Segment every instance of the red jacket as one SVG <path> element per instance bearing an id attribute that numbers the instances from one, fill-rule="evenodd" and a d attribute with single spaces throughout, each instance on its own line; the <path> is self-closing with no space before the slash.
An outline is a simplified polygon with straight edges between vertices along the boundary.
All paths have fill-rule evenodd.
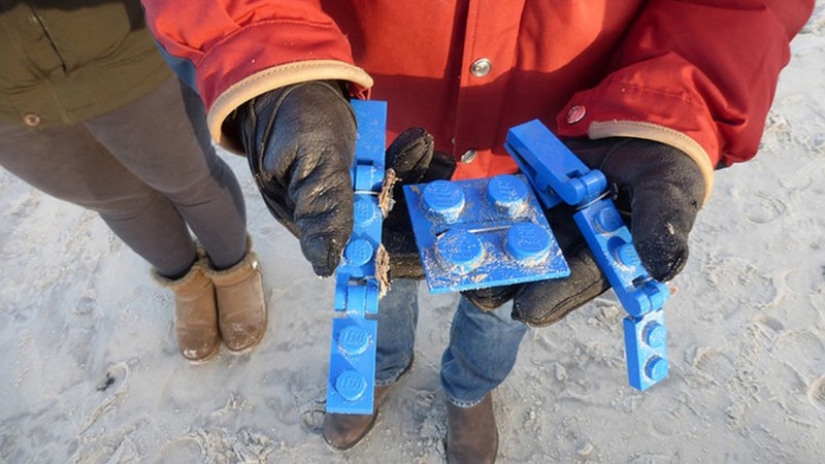
<path id="1" fill-rule="evenodd" d="M 166 51 L 193 64 L 198 88 L 208 108 L 213 137 L 225 143 L 220 126 L 234 108 L 263 91 L 300 81 L 329 78 L 349 80 L 356 92 L 372 86 L 371 98 L 389 101 L 388 140 L 407 126 L 423 126 L 435 136 L 438 149 L 448 151 L 468 163 L 460 163 L 456 178 L 486 176 L 516 169 L 502 146 L 506 132 L 512 126 L 537 117 L 562 136 L 634 136 L 666 142 L 690 154 L 711 181 L 714 167 L 748 160 L 756 154 L 780 70 L 789 62 L 789 42 L 813 11 L 815 0 L 506 0 L 384 0 L 143 0 L 150 26 Z"/>

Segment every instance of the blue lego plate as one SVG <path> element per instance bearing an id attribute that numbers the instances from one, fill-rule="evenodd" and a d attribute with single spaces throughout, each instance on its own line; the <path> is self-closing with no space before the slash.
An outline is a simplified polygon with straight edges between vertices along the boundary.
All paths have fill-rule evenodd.
<path id="1" fill-rule="evenodd" d="M 538 202 L 524 175 L 502 175 L 491 178 L 457 181 L 440 181 L 404 186 L 405 195 L 429 291 L 435 294 L 507 285 L 569 276 L 570 270 Z"/>

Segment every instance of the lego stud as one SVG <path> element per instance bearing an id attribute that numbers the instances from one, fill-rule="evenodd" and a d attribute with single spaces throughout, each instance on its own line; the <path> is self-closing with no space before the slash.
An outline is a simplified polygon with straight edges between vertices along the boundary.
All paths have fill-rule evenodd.
<path id="1" fill-rule="evenodd" d="M 446 232 L 438 238 L 435 246 L 437 254 L 443 262 L 441 263 L 446 267 L 452 267 L 456 273 L 466 273 L 477 267 L 482 261 L 484 254 L 483 246 L 480 240 L 474 235 L 465 230 L 451 230 Z"/>
<path id="2" fill-rule="evenodd" d="M 347 401 L 353 402 L 359 399 L 366 391 L 368 385 L 364 376 L 358 372 L 353 370 L 347 370 L 337 377 L 335 383 L 335 390 Z"/>
<path id="3" fill-rule="evenodd" d="M 508 231 L 505 240 L 507 253 L 514 259 L 522 264 L 533 265 L 539 264 L 548 258 L 550 250 L 551 238 L 548 232 L 541 227 L 533 223 L 527 222 L 514 224 Z"/>
<path id="4" fill-rule="evenodd" d="M 504 211 L 511 218 L 516 217 L 520 212 L 524 210 L 527 204 L 528 192 L 526 185 L 516 177 L 512 175 L 500 175 L 490 179 L 487 185 L 487 197 L 500 211 Z"/>
<path id="5" fill-rule="evenodd" d="M 643 334 L 644 340 L 646 344 L 654 348 L 659 348 L 664 346 L 666 342 L 666 330 L 665 326 L 655 321 L 651 321 L 644 327 Z"/>
<path id="6" fill-rule="evenodd" d="M 634 247 L 631 243 L 622 242 L 622 243 L 615 247 L 614 250 L 615 258 L 617 262 L 626 267 L 634 268 L 641 265 L 641 261 Z"/>
<path id="7" fill-rule="evenodd" d="M 354 326 L 349 326 L 340 331 L 338 335 L 338 345 L 343 352 L 348 355 L 357 355 L 363 353 L 368 348 L 370 341 L 369 335 L 362 327 L 352 325 Z"/>
<path id="8" fill-rule="evenodd" d="M 608 235 L 613 233 L 622 227 L 624 223 L 618 211 L 613 208 L 602 208 L 593 219 L 597 230 L 603 235 Z"/>
<path id="9" fill-rule="evenodd" d="M 652 356 L 647 362 L 645 366 L 645 375 L 655 383 L 667 377 L 668 373 L 668 364 L 666 360 L 658 356 Z"/>
<path id="10" fill-rule="evenodd" d="M 365 228 L 375 221 L 379 213 L 379 209 L 376 200 L 373 198 L 369 198 L 362 195 L 356 195 L 354 202 L 354 228 Z"/>
<path id="11" fill-rule="evenodd" d="M 436 180 L 426 185 L 423 190 L 422 195 L 423 209 L 432 215 L 447 222 L 453 222 L 457 220 L 464 206 L 465 200 L 464 194 L 460 187 L 451 182 L 443 180 Z"/>
<path id="12" fill-rule="evenodd" d="M 370 261 L 374 253 L 374 248 L 370 242 L 364 239 L 354 239 L 349 242 L 344 252 L 344 256 L 347 262 L 355 266 L 362 266 Z"/>

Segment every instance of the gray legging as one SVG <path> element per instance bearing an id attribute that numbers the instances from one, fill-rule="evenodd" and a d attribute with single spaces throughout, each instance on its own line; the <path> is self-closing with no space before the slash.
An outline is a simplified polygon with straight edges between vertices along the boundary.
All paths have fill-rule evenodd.
<path id="1" fill-rule="evenodd" d="M 245 205 L 238 182 L 232 171 L 216 154 L 208 136 L 203 107 L 197 94 L 174 78 L 170 78 L 152 93 L 118 110 L 69 126 L 39 129 L 31 129 L 21 125 L 0 125 L 0 164 L 16 176 L 49 195 L 96 211 L 114 233 L 162 274 L 168 276 L 181 276 L 195 259 L 195 247 L 188 228 L 197 236 L 216 268 L 227 268 L 244 258 L 246 242 Z"/>

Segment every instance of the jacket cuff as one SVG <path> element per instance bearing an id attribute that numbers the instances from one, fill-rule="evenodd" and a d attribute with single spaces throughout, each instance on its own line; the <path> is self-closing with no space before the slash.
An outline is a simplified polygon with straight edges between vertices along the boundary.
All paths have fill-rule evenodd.
<path id="1" fill-rule="evenodd" d="M 309 60 L 289 63 L 269 68 L 249 76 L 232 85 L 215 99 L 207 114 L 207 122 L 212 139 L 223 148 L 233 153 L 243 155 L 244 151 L 240 140 L 222 131 L 224 122 L 237 108 L 246 102 L 266 92 L 297 83 L 318 80 L 338 80 L 347 81 L 365 89 L 372 87 L 374 81 L 363 69 L 342 61 L 330 60 Z"/>
<path id="2" fill-rule="evenodd" d="M 610 137 L 627 137 L 651 140 L 665 144 L 681 150 L 695 162 L 699 168 L 705 182 L 705 193 L 702 205 L 706 204 L 712 192 L 714 177 L 714 168 L 706 151 L 700 144 L 690 137 L 678 131 L 659 125 L 645 122 L 613 120 L 601 122 L 595 121 L 590 124 L 588 130 L 588 136 L 592 139 L 598 139 Z"/>

